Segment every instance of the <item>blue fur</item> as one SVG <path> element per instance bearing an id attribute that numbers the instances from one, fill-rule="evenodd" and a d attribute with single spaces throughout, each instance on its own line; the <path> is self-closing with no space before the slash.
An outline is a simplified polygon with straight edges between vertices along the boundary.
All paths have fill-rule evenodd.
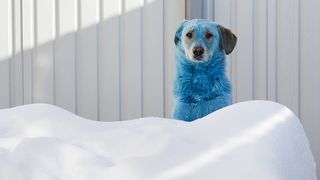
<path id="1" fill-rule="evenodd" d="M 225 73 L 225 53 L 221 46 L 221 37 L 218 25 L 208 20 L 191 20 L 182 22 L 176 33 L 175 41 L 177 50 L 176 53 L 176 69 L 177 67 L 176 77 L 174 85 L 175 106 L 172 114 L 172 118 L 187 121 L 192 121 L 207 115 L 212 112 L 229 105 L 232 103 L 231 89 L 231 85 Z M 213 52 L 212 56 L 209 60 L 202 62 L 196 62 L 187 58 L 185 54 L 185 42 L 182 37 L 185 33 L 185 29 L 193 27 L 197 34 L 203 34 L 204 26 L 209 28 L 212 33 L 213 31 L 214 41 L 210 44 L 206 44 L 202 36 L 197 37 L 197 44 L 205 46 Z"/>

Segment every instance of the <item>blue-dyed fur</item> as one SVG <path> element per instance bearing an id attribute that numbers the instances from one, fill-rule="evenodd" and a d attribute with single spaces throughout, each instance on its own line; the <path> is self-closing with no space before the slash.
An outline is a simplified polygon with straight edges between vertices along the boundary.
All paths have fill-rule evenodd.
<path id="1" fill-rule="evenodd" d="M 175 39 L 176 47 L 176 65 L 177 69 L 175 82 L 174 85 L 174 93 L 175 103 L 172 118 L 187 121 L 192 121 L 207 115 L 212 112 L 229 105 L 232 103 L 231 89 L 231 85 L 225 73 L 225 52 L 222 46 L 220 26 L 208 20 L 191 20 L 182 22 L 176 33 Z M 212 55 L 209 59 L 202 61 L 198 61 L 187 58 L 186 54 L 189 49 L 196 46 L 201 46 L 206 47 L 206 50 Z M 191 44 L 185 37 L 186 33 L 192 29 L 196 38 Z M 213 35 L 213 40 L 209 42 L 205 38 L 205 31 L 209 30 Z"/>

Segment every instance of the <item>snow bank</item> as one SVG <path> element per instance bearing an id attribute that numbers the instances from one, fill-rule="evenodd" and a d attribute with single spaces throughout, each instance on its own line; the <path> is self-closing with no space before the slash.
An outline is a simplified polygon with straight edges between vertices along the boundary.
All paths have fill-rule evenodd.
<path id="1" fill-rule="evenodd" d="M 298 118 L 292 112 L 282 105 L 265 101 L 251 101 L 236 104 L 222 109 L 199 120 L 190 123 L 167 119 L 153 117 L 121 122 L 99 122 L 85 119 L 57 107 L 45 104 L 35 104 L 0 110 L 0 180 L 179 180 L 270 180 L 316 180 L 315 165 L 308 142 Z"/>

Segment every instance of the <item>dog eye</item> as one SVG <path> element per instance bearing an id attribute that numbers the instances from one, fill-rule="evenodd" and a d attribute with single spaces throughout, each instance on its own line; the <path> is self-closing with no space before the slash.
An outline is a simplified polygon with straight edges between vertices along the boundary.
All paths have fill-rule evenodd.
<path id="1" fill-rule="evenodd" d="M 209 39 L 214 35 L 210 33 L 206 33 L 205 37 L 208 39 Z"/>
<path id="2" fill-rule="evenodd" d="M 191 32 L 189 32 L 185 35 L 190 39 L 193 37 L 193 36 Z"/>

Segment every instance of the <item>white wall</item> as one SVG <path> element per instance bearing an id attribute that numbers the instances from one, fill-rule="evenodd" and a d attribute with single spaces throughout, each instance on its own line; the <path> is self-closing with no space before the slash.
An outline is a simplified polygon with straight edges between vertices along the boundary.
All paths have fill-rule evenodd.
<path id="1" fill-rule="evenodd" d="M 173 38 L 176 28 L 185 16 L 185 0 L 172 1 L 168 0 L 36 0 L 0 0 L 0 109 L 28 103 L 48 103 L 57 105 L 87 118 L 104 121 L 110 121 L 130 119 L 146 116 L 170 116 L 172 104 L 172 85 L 175 67 L 174 60 L 174 47 Z"/>
<path id="2" fill-rule="evenodd" d="M 235 0 L 188 0 L 188 18 L 213 18 L 216 22 L 232 29 L 238 37 L 238 43 L 235 50 L 229 58 L 229 63 L 227 68 L 229 76 L 232 81 L 234 102 L 237 102 L 254 99 L 266 99 L 278 102 L 287 106 L 299 116 L 305 129 L 318 165 L 318 177 L 320 170 L 320 113 L 319 109 L 320 105 L 320 60 L 319 56 L 320 28 L 320 1 L 312 0 L 243 0 L 239 1 Z M 213 15 L 204 12 L 214 12 Z"/>

